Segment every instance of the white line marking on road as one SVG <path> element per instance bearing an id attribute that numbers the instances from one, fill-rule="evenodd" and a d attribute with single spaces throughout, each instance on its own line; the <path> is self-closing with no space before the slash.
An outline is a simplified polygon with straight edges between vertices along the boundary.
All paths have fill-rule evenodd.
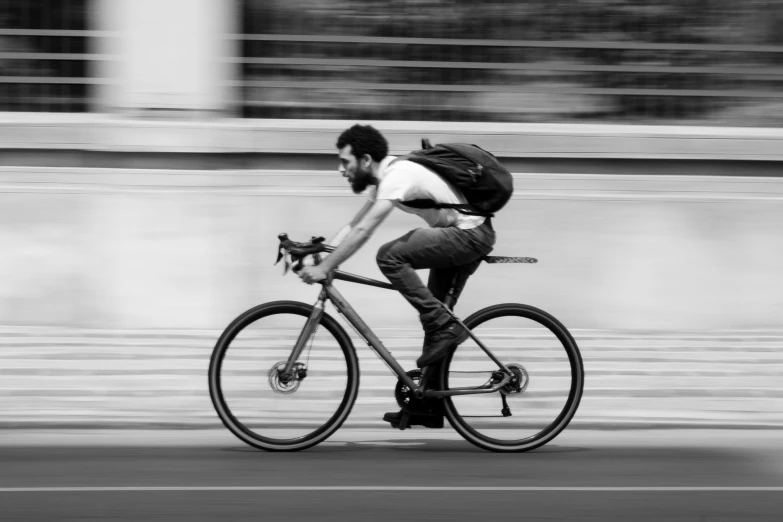
<path id="1" fill-rule="evenodd" d="M 783 486 L 739 487 L 704 486 L 684 487 L 646 487 L 578 486 L 574 487 L 562 486 L 541 487 L 517 486 L 453 486 L 318 486 L 152 486 L 92 487 L 8 487 L 0 488 L 0 493 L 19 493 L 23 492 L 44 493 L 71 492 L 129 492 L 188 491 L 331 491 L 403 491 L 407 492 L 430 491 L 498 492 L 502 491 L 531 492 L 779 492 L 783 491 Z"/>
<path id="2" fill-rule="evenodd" d="M 370 441 L 368 442 L 357 442 L 355 443 L 361 445 L 384 446 L 388 446 L 392 447 L 399 446 L 421 446 L 426 444 L 423 442 L 398 442 L 376 441 Z"/>

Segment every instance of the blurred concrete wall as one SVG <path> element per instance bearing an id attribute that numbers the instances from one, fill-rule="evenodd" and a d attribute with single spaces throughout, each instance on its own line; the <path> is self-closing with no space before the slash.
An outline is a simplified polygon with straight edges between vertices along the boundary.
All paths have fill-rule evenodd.
<path id="1" fill-rule="evenodd" d="M 167 112 L 165 119 L 150 114 L 131 117 L 101 114 L 0 113 L 0 151 L 22 150 L 176 154 L 185 153 L 324 155 L 334 156 L 336 137 L 357 120 L 280 120 L 217 118 L 201 118 L 198 111 L 181 113 L 180 119 Z M 360 121 L 374 125 L 388 138 L 391 154 L 401 154 L 419 148 L 421 137 L 429 137 L 433 143 L 454 141 L 478 144 L 502 158 L 557 158 L 575 160 L 603 159 L 608 160 L 700 160 L 783 161 L 783 130 L 776 128 L 702 127 L 635 125 L 510 124 L 506 123 L 375 121 Z M 739 170 L 736 175 L 747 174 Z M 163 160 L 159 166 L 165 168 Z"/>
<path id="2" fill-rule="evenodd" d="M 1 324 L 136 329 L 159 328 L 220 329 L 245 308 L 274 299 L 314 300 L 317 292 L 273 266 L 277 234 L 285 231 L 295 238 L 334 234 L 362 204 L 335 170 L 291 171 L 293 159 L 334 153 L 334 138 L 352 122 L 257 120 L 131 120 L 102 115 L 6 114 L 0 124 L 0 181 L 2 252 L 0 267 L 7 276 L 0 283 Z M 495 253 L 539 257 L 538 265 L 484 265 L 466 289 L 459 311 L 464 314 L 499 301 L 523 302 L 542 307 L 574 327 L 620 330 L 706 330 L 780 327 L 783 308 L 780 270 L 783 181 L 772 174 L 783 155 L 783 133 L 774 129 L 757 129 L 374 122 L 388 137 L 393 154 L 417 148 L 419 138 L 478 143 L 504 158 L 565 158 L 572 162 L 592 159 L 649 161 L 651 173 L 661 160 L 674 161 L 667 175 L 607 175 L 582 169 L 580 173 L 517 173 L 515 198 L 494 221 L 500 238 Z M 373 324 L 416 325 L 412 309 L 397 294 L 347 285 L 341 287 Z M 188 152 L 234 154 L 277 154 L 274 170 L 188 170 L 165 168 Z M 14 155 L 27 149 L 27 163 L 52 165 L 74 153 L 112 153 L 116 163 L 129 165 L 142 154 L 156 153 L 160 164 L 148 169 L 18 167 Z M 345 269 L 382 278 L 373 260 L 378 246 L 422 223 L 398 211 Z M 691 159 L 724 159 L 723 165 L 744 165 L 736 176 L 691 176 Z M 759 172 L 748 158 L 763 166 L 764 177 L 753 176 Z"/>
<path id="3" fill-rule="evenodd" d="M 318 292 L 274 265 L 278 233 L 286 231 L 294 240 L 335 233 L 362 203 L 336 171 L 198 171 L 5 167 L 0 170 L 0 234 L 4 251 L 0 259 L 0 316 L 5 325 L 46 325 L 107 329 L 220 329 L 247 307 L 277 299 L 314 300 Z M 458 310 L 464 315 L 487 305 L 506 301 L 528 303 L 550 311 L 571 327 L 622 330 L 697 331 L 780 327 L 783 310 L 781 259 L 783 252 L 783 181 L 777 178 L 607 175 L 526 173 L 515 176 L 516 196 L 495 220 L 499 238 L 495 254 L 537 257 L 537 265 L 484 265 L 469 283 Z M 342 284 L 346 295 L 372 325 L 416 326 L 416 316 L 397 293 Z M 422 224 L 412 216 L 396 211 L 361 252 L 343 266 L 346 270 L 383 279 L 373 258 L 380 245 Z"/>

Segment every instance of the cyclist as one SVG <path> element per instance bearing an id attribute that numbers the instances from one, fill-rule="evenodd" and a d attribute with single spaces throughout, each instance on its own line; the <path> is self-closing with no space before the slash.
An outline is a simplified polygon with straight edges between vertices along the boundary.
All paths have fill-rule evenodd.
<path id="1" fill-rule="evenodd" d="M 418 367 L 423 368 L 439 361 L 454 347 L 469 338 L 467 330 L 451 318 L 442 303 L 458 272 L 462 274 L 454 291 L 455 304 L 469 275 L 475 272 L 483 257 L 492 251 L 496 238 L 489 218 L 464 214 L 455 209 L 412 208 L 403 202 L 420 199 L 431 199 L 437 203 L 464 204 L 467 200 L 455 187 L 430 170 L 416 163 L 388 155 L 388 142 L 373 126 L 357 124 L 344 131 L 337 140 L 339 171 L 348 181 L 354 193 L 368 192 L 368 200 L 348 225 L 343 228 L 331 242 L 338 247 L 318 266 L 307 266 L 299 272 L 300 279 L 309 284 L 326 280 L 339 265 L 353 255 L 372 235 L 394 208 L 419 216 L 430 226 L 413 230 L 381 247 L 376 256 L 377 264 L 394 288 L 399 291 L 418 312 L 424 332 L 422 355 L 417 360 Z M 424 284 L 416 273 L 417 269 L 430 269 L 428 284 Z M 392 422 L 399 419 L 399 412 L 384 415 L 384 420 Z M 429 425 L 427 419 L 418 419 L 413 415 L 410 423 Z"/>

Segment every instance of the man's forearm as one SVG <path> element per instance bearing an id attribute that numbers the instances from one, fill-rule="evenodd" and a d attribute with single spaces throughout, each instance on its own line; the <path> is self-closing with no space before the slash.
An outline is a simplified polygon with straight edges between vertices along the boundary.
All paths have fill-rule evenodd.
<path id="1" fill-rule="evenodd" d="M 348 235 L 359 223 L 373 205 L 372 201 L 367 201 L 354 217 L 349 224 L 345 225 L 335 236 L 329 243 L 331 245 L 335 247 L 342 243 Z"/>
<path id="2" fill-rule="evenodd" d="M 350 224 L 345 226 L 330 240 L 328 244 L 336 247 L 340 245 L 345 239 L 353 228 Z"/>
<path id="3" fill-rule="evenodd" d="M 331 271 L 337 268 L 344 261 L 351 257 L 371 236 L 371 231 L 361 227 L 353 227 L 346 237 L 333 252 L 326 257 L 321 266 L 325 271 Z"/>

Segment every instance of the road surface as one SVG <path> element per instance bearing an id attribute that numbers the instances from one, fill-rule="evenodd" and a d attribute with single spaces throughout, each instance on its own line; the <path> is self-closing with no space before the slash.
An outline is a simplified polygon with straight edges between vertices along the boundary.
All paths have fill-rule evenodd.
<path id="1" fill-rule="evenodd" d="M 726 522 L 731 521 L 780 521 L 783 513 L 783 455 L 780 451 L 781 430 L 567 430 L 549 445 L 525 454 L 495 454 L 480 450 L 460 439 L 451 429 L 429 430 L 419 428 L 404 432 L 389 430 L 343 430 L 321 446 L 299 453 L 266 453 L 246 446 L 229 433 L 216 430 L 147 431 L 0 431 L 0 507 L 0 520 L 140 520 L 193 521 L 232 520 L 325 520 L 354 521 L 377 520 L 589 520 Z"/>

